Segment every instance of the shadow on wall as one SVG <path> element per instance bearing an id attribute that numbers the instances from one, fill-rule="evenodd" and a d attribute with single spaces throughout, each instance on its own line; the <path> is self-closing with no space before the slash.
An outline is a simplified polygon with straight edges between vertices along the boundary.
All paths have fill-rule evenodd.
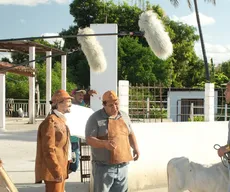
<path id="1" fill-rule="evenodd" d="M 16 186 L 19 192 L 41 192 L 45 191 L 45 185 L 43 184 L 36 184 L 26 183 L 24 184 L 16 184 Z M 66 192 L 77 192 L 75 191 L 84 192 L 88 192 L 89 190 L 89 184 L 87 184 L 76 182 L 66 182 L 66 186 L 65 188 Z"/>
<path id="2" fill-rule="evenodd" d="M 23 141 L 32 142 L 36 142 L 37 138 L 37 130 L 31 130 L 33 131 L 19 132 L 4 132 L 1 134 L 0 135 L 0 140 L 12 140 Z"/>

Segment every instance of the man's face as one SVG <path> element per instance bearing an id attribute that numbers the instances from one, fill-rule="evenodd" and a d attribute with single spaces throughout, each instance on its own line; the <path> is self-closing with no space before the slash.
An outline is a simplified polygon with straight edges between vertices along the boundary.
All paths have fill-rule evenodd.
<path id="1" fill-rule="evenodd" d="M 224 93 L 225 95 L 226 103 L 230 103 L 230 83 L 229 83 L 226 85 L 226 89 Z"/>
<path id="2" fill-rule="evenodd" d="M 72 102 L 72 100 L 70 99 L 65 99 L 65 100 L 59 103 L 58 102 L 58 106 L 57 110 L 64 114 L 66 113 L 70 113 L 70 109 Z"/>
<path id="3" fill-rule="evenodd" d="M 74 97 L 77 102 L 82 103 L 84 99 L 84 94 L 81 92 L 77 92 L 79 93 L 76 93 Z"/>
<path id="4" fill-rule="evenodd" d="M 114 101 L 111 101 L 106 103 L 106 105 L 104 105 L 104 108 L 107 114 L 107 115 L 112 116 L 116 116 L 118 114 L 119 108 L 119 104 L 118 100 Z"/>

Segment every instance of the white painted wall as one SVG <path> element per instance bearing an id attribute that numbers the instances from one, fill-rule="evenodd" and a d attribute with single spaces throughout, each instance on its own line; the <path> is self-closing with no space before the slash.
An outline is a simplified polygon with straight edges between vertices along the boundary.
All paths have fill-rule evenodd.
<path id="1" fill-rule="evenodd" d="M 168 107 L 169 107 L 170 113 L 170 120 L 171 118 L 173 122 L 176 122 L 177 110 L 177 101 L 183 99 L 205 99 L 205 91 L 172 91 L 168 92 L 168 97 L 170 100 Z M 217 91 L 215 91 L 214 96 L 214 108 L 215 114 L 217 111 L 217 95 L 218 95 Z M 178 114 L 182 113 L 181 112 L 181 102 L 178 102 Z M 178 117 L 178 121 L 182 120 L 181 119 L 179 115 Z"/>
<path id="2" fill-rule="evenodd" d="M 6 116 L 5 111 L 6 111 L 5 108 L 5 95 L 6 91 L 5 82 L 5 73 L 0 73 L 0 88 L 1 92 L 0 97 L 0 131 L 4 131 L 5 129 L 5 114 Z"/>
<path id="3" fill-rule="evenodd" d="M 91 98 L 90 102 L 91 108 L 95 111 L 101 108 L 102 107 L 102 103 L 101 98 L 104 92 L 108 90 L 114 90 L 117 94 L 117 58 L 118 50 L 117 45 L 118 37 L 116 36 L 98 36 L 96 37 L 100 44 L 103 48 L 107 63 L 107 69 L 102 73 L 94 73 L 91 69 L 90 74 L 90 88 L 96 90 L 98 94 Z M 90 28 L 92 28 L 96 34 L 99 33 L 117 33 L 117 24 L 92 24 L 91 23 Z"/>
<path id="4" fill-rule="evenodd" d="M 129 165 L 129 192 L 140 191 L 148 189 L 155 189 L 161 187 L 167 187 L 167 164 L 170 159 L 183 156 L 187 157 L 192 161 L 203 164 L 213 164 L 221 161 L 217 154 L 217 151 L 213 148 L 214 144 L 226 145 L 227 141 L 228 127 L 228 122 L 214 121 L 216 122 L 174 122 L 152 123 L 133 123 L 132 126 L 136 136 L 140 151 L 140 157 L 138 161 L 132 161 Z M 93 192 L 92 184 L 89 192 Z M 83 133 L 81 137 L 84 137 Z"/>
<path id="5" fill-rule="evenodd" d="M 128 115 L 129 113 L 129 81 L 125 80 L 120 80 L 119 83 L 119 96 L 118 94 L 119 100 L 120 110 L 121 110 L 127 113 Z"/>
<path id="6" fill-rule="evenodd" d="M 136 135 L 141 154 L 139 160 L 135 162 L 131 162 L 129 166 L 129 191 L 140 191 L 143 189 L 153 189 L 157 187 L 167 186 L 167 163 L 171 158 L 183 156 L 188 157 L 193 161 L 204 164 L 216 163 L 220 161 L 220 159 L 217 155 L 217 151 L 212 147 L 215 144 L 225 145 L 227 141 L 228 127 L 228 122 L 188 122 L 168 123 L 133 123 L 133 129 Z"/>

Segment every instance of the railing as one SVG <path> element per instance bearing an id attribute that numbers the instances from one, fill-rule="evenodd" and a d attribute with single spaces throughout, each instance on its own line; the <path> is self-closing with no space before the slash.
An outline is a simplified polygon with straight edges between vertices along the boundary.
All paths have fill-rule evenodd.
<path id="1" fill-rule="evenodd" d="M 203 93 L 204 89 L 199 90 L 195 89 L 182 88 L 180 89 L 174 88 L 170 88 L 158 86 L 145 86 L 141 85 L 131 86 L 130 84 L 129 91 L 129 114 L 132 121 L 141 122 L 145 122 L 174 121 L 191 121 L 196 116 L 204 116 L 204 96 L 200 94 L 199 98 L 197 95 L 188 95 L 194 91 L 199 91 Z M 217 89 L 216 92 L 217 94 L 215 100 L 215 121 L 228 120 L 230 116 L 230 109 L 225 103 L 224 93 L 224 89 Z M 16 111 L 21 107 L 24 112 L 24 114 L 27 118 L 28 114 L 28 100 L 22 99 L 7 99 L 6 104 L 6 116 L 12 116 L 12 113 Z M 39 105 L 36 100 L 36 117 L 44 117 L 46 113 L 45 100 L 41 100 Z M 190 104 L 193 103 L 193 111 L 194 116 L 191 116 L 191 111 Z M 181 102 L 183 99 L 183 103 Z"/>
<path id="2" fill-rule="evenodd" d="M 191 103 L 190 106 L 190 113 L 186 114 L 178 114 L 178 116 L 189 116 L 189 121 L 204 121 L 204 113 L 195 113 L 194 110 L 203 111 L 204 111 L 204 106 L 200 105 L 196 106 L 194 106 L 194 103 Z M 216 122 L 217 121 L 225 121 L 229 120 L 230 116 L 228 114 L 228 110 L 230 110 L 230 107 L 229 109 L 228 104 L 226 104 L 223 106 L 221 105 L 216 107 L 214 111 L 217 111 L 214 116 Z"/>
<path id="3" fill-rule="evenodd" d="M 29 110 L 28 100 L 24 99 L 16 99 L 12 100 L 12 98 L 8 103 L 9 99 L 6 99 L 6 105 L 5 103 L 6 112 L 6 116 L 11 117 L 17 116 L 17 112 L 21 107 L 22 111 L 23 109 L 24 117 L 28 117 L 28 108 Z M 46 111 L 46 105 L 44 100 L 43 100 L 39 103 L 36 102 L 35 107 L 36 117 L 45 117 Z"/>

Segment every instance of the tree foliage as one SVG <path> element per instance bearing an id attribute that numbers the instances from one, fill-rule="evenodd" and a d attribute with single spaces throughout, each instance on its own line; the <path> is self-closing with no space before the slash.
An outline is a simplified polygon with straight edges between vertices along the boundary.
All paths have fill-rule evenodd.
<path id="1" fill-rule="evenodd" d="M 162 8 L 158 5 L 153 5 L 147 2 L 146 9 L 151 9 L 155 11 L 163 22 L 173 44 L 174 51 L 172 56 L 165 61 L 161 60 L 155 56 L 149 47 L 144 37 L 119 37 L 118 42 L 118 80 L 128 80 L 133 84 L 163 84 L 164 86 L 181 87 L 189 87 L 202 86 L 205 81 L 205 74 L 203 61 L 196 56 L 194 49 L 194 44 L 199 38 L 194 27 L 178 22 L 173 21 L 167 16 Z M 119 32 L 124 31 L 139 31 L 138 22 L 142 10 L 136 6 L 131 6 L 126 3 L 116 4 L 111 1 L 104 2 L 100 0 L 74 0 L 70 5 L 70 13 L 74 18 L 74 24 L 67 29 L 61 30 L 60 35 L 72 35 L 77 34 L 79 28 L 82 28 L 94 23 L 117 23 Z M 67 65 L 68 67 L 67 74 L 68 79 L 67 88 L 68 92 L 76 86 L 87 87 L 90 85 L 89 79 L 90 75 L 89 68 L 85 55 L 81 50 L 76 38 L 66 38 L 63 50 L 67 51 L 78 50 L 67 57 Z M 22 90 L 28 87 L 28 78 L 24 77 L 20 79 L 17 75 L 7 74 L 7 97 L 19 97 L 28 98 L 28 91 Z M 52 83 L 52 92 L 61 87 L 61 74 L 60 57 L 53 58 Z M 40 84 L 41 98 L 45 98 L 46 72 L 44 61 L 36 62 L 38 84 Z M 230 78 L 230 69 L 229 64 L 224 64 L 220 66 L 221 72 L 213 71 L 213 81 L 219 85 L 226 80 L 226 76 Z M 27 54 L 12 54 L 13 63 L 21 63 L 29 59 Z M 44 40 L 38 40 L 37 42 L 47 46 L 52 46 Z M 22 80 L 26 83 L 17 87 L 16 81 Z M 36 55 L 37 59 L 42 55 Z M 54 47 L 59 48 L 57 43 Z"/>
<path id="2" fill-rule="evenodd" d="M 219 65 L 218 69 L 219 71 L 224 73 L 228 78 L 229 80 L 230 78 L 230 60 L 225 62 L 224 62 Z"/>
<path id="3" fill-rule="evenodd" d="M 146 9 L 151 9 L 155 11 L 163 21 L 172 41 L 174 49 L 174 53 L 168 60 L 164 61 L 157 58 L 151 51 L 144 37 L 137 38 L 125 37 L 119 37 L 118 64 L 118 80 L 127 79 L 132 83 L 143 83 L 143 84 L 160 82 L 167 86 L 181 87 L 192 86 L 203 80 L 204 76 L 204 67 L 200 59 L 196 55 L 194 49 L 194 44 L 199 38 L 195 33 L 195 28 L 187 25 L 170 20 L 166 15 L 162 8 L 158 5 L 152 5 L 148 3 Z M 70 5 L 70 13 L 74 18 L 75 25 L 71 26 L 68 30 L 63 30 L 60 35 L 76 34 L 79 28 L 88 26 L 92 23 L 117 23 L 119 31 L 139 31 L 138 22 L 142 10 L 136 6 L 131 6 L 126 3 L 116 4 L 111 1 L 105 2 L 98 0 L 74 0 Z M 89 86 L 89 68 L 83 53 L 80 51 L 69 57 L 69 63 L 68 61 L 70 79 L 77 84 L 85 86 Z M 65 45 L 64 49 L 78 49 L 79 45 L 76 40 L 66 39 Z M 193 71 L 197 68 L 200 68 L 200 70 Z"/>
<path id="4" fill-rule="evenodd" d="M 7 73 L 6 78 L 6 97 L 8 98 L 21 99 L 28 99 L 29 95 L 29 82 L 28 77 L 11 73 Z M 46 95 L 46 67 L 45 63 L 41 64 L 36 64 L 37 73 L 36 78 L 39 85 L 40 93 L 40 97 L 41 99 L 45 99 Z M 61 89 L 61 64 L 58 62 L 53 66 L 52 71 L 52 92 L 53 94 L 56 90 Z M 74 83 L 68 81 L 67 84 L 67 91 L 71 92 L 75 87 Z"/>

